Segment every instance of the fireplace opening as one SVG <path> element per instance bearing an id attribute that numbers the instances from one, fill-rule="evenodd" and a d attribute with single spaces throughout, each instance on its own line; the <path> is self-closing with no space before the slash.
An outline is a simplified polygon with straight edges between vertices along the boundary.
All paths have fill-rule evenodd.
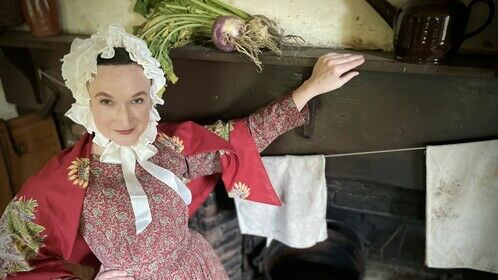
<path id="1" fill-rule="evenodd" d="M 343 224 L 332 220 L 328 220 L 328 237 L 325 241 L 320 242 L 309 248 L 303 249 L 298 249 L 289 247 L 277 241 L 273 240 L 269 247 L 265 249 L 264 258 L 264 273 L 267 280 L 278 280 L 282 279 L 291 280 L 305 279 L 350 280 L 358 280 L 363 278 L 365 271 L 365 250 L 362 242 L 357 233 Z"/>

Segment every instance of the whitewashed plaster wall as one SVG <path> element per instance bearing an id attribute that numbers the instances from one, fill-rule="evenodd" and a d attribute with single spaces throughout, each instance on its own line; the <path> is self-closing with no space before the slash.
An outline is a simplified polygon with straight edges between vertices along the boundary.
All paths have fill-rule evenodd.
<path id="1" fill-rule="evenodd" d="M 363 0 L 224 0 L 227 2 L 252 14 L 263 14 L 277 22 L 287 33 L 302 36 L 306 41 L 306 45 L 313 46 L 364 49 L 377 49 L 392 50 L 392 30 L 374 10 Z M 132 26 L 142 22 L 143 18 L 132 11 L 135 0 L 59 0 L 62 25 L 65 32 L 74 33 L 90 34 L 111 22 L 117 22 L 122 24 L 130 31 Z M 478 36 L 470 39 L 463 45 L 462 49 L 485 51 L 498 51 L 498 14 L 490 27 Z M 470 28 L 477 26 L 484 20 L 485 8 L 479 5 L 469 24 Z M 388 0 L 397 7 L 410 0 Z M 462 0 L 467 3 L 471 0 Z"/>

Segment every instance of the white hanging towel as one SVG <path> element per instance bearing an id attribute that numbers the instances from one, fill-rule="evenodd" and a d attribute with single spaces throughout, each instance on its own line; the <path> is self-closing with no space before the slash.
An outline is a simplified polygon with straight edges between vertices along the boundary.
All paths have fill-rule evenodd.
<path id="1" fill-rule="evenodd" d="M 325 176 L 325 159 L 323 155 L 315 156 L 286 156 L 264 157 L 262 159 L 272 184 L 283 205 L 279 207 L 241 199 L 235 199 L 236 208 L 241 234 L 247 234 L 267 237 L 267 246 L 273 238 L 293 248 L 307 248 L 327 238 L 326 207 L 327 194 Z"/>
<path id="2" fill-rule="evenodd" d="M 433 146 L 427 147 L 426 163 L 427 173 L 426 237 L 426 263 L 429 267 L 442 268 L 470 268 L 489 272 L 498 273 L 498 140 L 451 145 Z"/>

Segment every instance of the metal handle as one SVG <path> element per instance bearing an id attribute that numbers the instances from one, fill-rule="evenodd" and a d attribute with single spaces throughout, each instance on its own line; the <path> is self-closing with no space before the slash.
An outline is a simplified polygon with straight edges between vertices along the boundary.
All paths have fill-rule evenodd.
<path id="1" fill-rule="evenodd" d="M 468 12 L 470 16 L 470 14 L 475 4 L 480 3 L 478 2 L 483 2 L 488 5 L 489 10 L 488 17 L 482 26 L 473 31 L 466 34 L 465 33 L 464 39 L 467 39 L 476 35 L 482 31 L 491 23 L 494 16 L 495 10 L 495 6 L 492 0 L 473 0 L 467 7 Z"/>

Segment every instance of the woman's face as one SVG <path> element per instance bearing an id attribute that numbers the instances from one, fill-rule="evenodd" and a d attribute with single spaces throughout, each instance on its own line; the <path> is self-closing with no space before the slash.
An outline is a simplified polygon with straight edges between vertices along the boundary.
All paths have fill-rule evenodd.
<path id="1" fill-rule="evenodd" d="M 150 80 L 146 78 L 143 72 L 143 68 L 137 63 L 122 65 L 98 65 L 96 75 L 94 75 L 94 80 L 87 85 L 91 100 L 91 111 L 97 128 L 105 137 L 122 146 L 130 146 L 136 143 L 139 138 L 148 126 L 151 107 L 151 100 L 149 96 L 150 84 Z"/>

